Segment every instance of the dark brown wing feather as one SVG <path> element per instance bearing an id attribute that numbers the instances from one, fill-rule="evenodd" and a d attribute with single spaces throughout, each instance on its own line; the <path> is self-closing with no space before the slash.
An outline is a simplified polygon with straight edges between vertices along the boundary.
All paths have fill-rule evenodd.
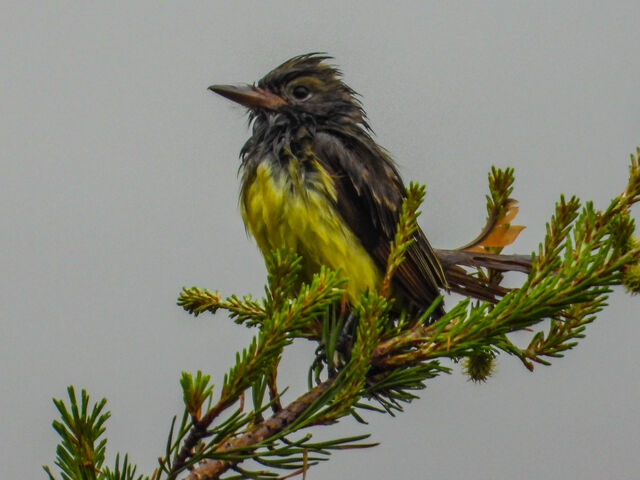
<path id="1" fill-rule="evenodd" d="M 405 193 L 404 185 L 390 158 L 368 137 L 364 139 L 334 131 L 328 132 L 317 132 L 314 141 L 314 152 L 319 161 L 333 176 L 337 193 L 337 209 L 381 270 L 385 269 L 391 242 L 395 234 L 398 218 Z M 409 303 L 409 307 L 424 309 L 440 294 L 439 289 L 447 287 L 445 276 L 438 260 L 424 233 L 418 229 L 413 243 L 408 250 L 406 258 L 396 274 L 393 283 L 394 291 Z"/>

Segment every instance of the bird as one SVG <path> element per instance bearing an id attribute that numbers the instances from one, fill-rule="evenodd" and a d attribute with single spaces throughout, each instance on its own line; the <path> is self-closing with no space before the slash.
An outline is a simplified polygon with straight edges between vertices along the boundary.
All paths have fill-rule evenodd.
<path id="1" fill-rule="evenodd" d="M 397 166 L 388 151 L 376 143 L 359 95 L 344 82 L 341 71 L 330 63 L 333 58 L 323 53 L 308 53 L 293 57 L 271 71 L 256 83 L 241 85 L 211 85 L 209 90 L 247 108 L 252 132 L 241 150 L 239 206 L 247 231 L 254 238 L 264 257 L 277 248 L 288 248 L 302 257 L 302 275 L 308 281 L 324 266 L 342 271 L 348 280 L 345 289 L 349 305 L 355 305 L 364 293 L 380 287 L 406 191 Z M 392 280 L 393 299 L 403 309 L 416 312 L 425 311 L 442 292 L 450 289 L 448 277 L 477 284 L 477 279 L 466 278 L 454 265 L 448 266 L 448 275 L 422 228 L 417 228 L 404 260 Z M 444 306 L 441 302 L 434 311 L 433 319 L 445 314 Z"/>

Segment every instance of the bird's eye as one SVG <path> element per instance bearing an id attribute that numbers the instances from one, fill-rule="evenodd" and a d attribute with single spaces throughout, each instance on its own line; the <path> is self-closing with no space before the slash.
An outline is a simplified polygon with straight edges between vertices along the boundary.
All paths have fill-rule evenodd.
<path id="1" fill-rule="evenodd" d="M 299 100 L 303 100 L 307 98 L 310 94 L 310 89 L 305 86 L 299 85 L 295 87 L 294 87 L 292 91 L 292 94 L 295 98 Z"/>

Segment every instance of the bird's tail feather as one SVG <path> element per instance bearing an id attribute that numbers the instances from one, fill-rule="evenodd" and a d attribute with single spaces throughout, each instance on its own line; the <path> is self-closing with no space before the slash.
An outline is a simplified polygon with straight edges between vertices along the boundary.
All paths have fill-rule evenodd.
<path id="1" fill-rule="evenodd" d="M 486 252 L 474 252 L 466 250 L 441 250 L 435 251 L 443 267 L 451 291 L 463 295 L 494 303 L 510 291 L 510 289 L 490 283 L 483 279 L 468 273 L 462 266 L 478 268 L 488 268 L 502 272 L 515 271 L 526 273 L 530 271 L 532 263 L 532 257 L 524 255 L 513 255 L 493 254 Z"/>

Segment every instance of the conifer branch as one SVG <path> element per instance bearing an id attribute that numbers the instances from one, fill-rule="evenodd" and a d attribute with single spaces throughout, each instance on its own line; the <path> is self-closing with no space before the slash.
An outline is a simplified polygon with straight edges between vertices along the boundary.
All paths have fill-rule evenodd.
<path id="1" fill-rule="evenodd" d="M 61 479 L 158 480 L 184 478 L 191 480 L 216 479 L 233 469 L 237 478 L 273 479 L 276 472 L 291 471 L 281 479 L 300 474 L 338 449 L 371 447 L 363 435 L 312 443 L 310 435 L 293 438 L 303 428 L 334 423 L 349 413 L 360 421 L 365 411 L 399 412 L 431 378 L 452 370 L 440 363 L 444 359 L 464 360 L 464 370 L 473 380 L 486 380 L 500 351 L 516 356 L 529 369 L 564 355 L 585 335 L 586 327 L 604 307 L 613 286 L 623 284 L 633 294 L 640 290 L 640 244 L 633 236 L 635 225 L 629 210 L 640 198 L 640 148 L 631 159 L 628 185 L 603 211 L 596 210 L 592 203 L 562 196 L 546 229 L 546 235 L 528 264 L 521 257 L 512 256 L 518 265 L 526 265 L 527 277 L 519 289 L 504 290 L 505 296 L 495 304 L 466 299 L 448 308 L 445 315 L 430 323 L 431 315 L 441 301 L 440 297 L 422 314 L 397 313 L 391 296 L 391 281 L 414 237 L 424 187 L 410 184 L 379 291 L 367 292 L 350 311 L 344 311 L 344 278 L 338 273 L 323 268 L 308 285 L 301 282 L 301 259 L 287 251 L 277 251 L 267 258 L 268 282 L 263 299 L 232 295 L 223 300 L 219 293 L 196 287 L 184 288 L 177 303 L 193 315 L 225 309 L 235 322 L 258 329 L 248 348 L 241 350 L 216 391 L 209 375 L 184 373 L 180 381 L 185 407 L 181 417 L 172 420 L 164 454 L 151 476 L 138 475 L 127 457 L 117 456 L 113 470 L 103 465 L 107 443 L 103 436 L 109 413 L 104 411 L 105 399 L 91 405 L 85 391 L 78 399 L 70 386 L 68 403 L 54 400 L 61 417 L 52 424 L 61 438 L 56 460 Z M 472 246 L 496 255 L 522 228 L 510 224 L 514 214 L 513 169 L 490 171 L 490 192 L 487 203 L 489 229 Z M 319 341 L 319 353 L 314 363 L 315 385 L 284 407 L 279 407 L 284 390 L 278 388 L 274 380 L 283 350 L 297 337 Z M 500 288 L 501 272 L 489 265 L 477 268 L 476 277 L 495 290 Z M 545 320 L 549 327 L 532 333 L 527 347 L 519 348 L 508 337 L 514 331 L 529 331 Z M 244 405 L 249 390 L 253 408 Z M 50 479 L 56 478 L 48 467 L 44 467 Z M 264 419 L 270 407 L 275 412 Z M 260 466 L 251 471 L 247 464 Z"/>

